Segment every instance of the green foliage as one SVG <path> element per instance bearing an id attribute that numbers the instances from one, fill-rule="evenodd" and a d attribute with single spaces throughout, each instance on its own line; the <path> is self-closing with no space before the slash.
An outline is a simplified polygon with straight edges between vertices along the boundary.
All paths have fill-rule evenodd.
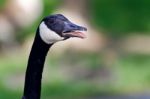
<path id="1" fill-rule="evenodd" d="M 148 0 L 89 0 L 89 1 L 91 5 L 91 11 L 93 16 L 93 20 L 96 24 L 104 29 L 109 35 L 114 36 L 123 36 L 127 34 L 127 33 L 134 32 L 145 32 L 150 31 L 150 12 L 149 14 L 150 6 L 150 1 Z"/>
<path id="2" fill-rule="evenodd" d="M 42 98 L 44 99 L 48 99 L 54 97 L 53 99 L 60 99 L 60 97 L 62 97 L 61 99 L 73 99 L 70 97 L 74 97 L 91 96 L 98 95 L 103 94 L 101 95 L 107 94 L 105 95 L 134 91 L 140 91 L 149 88 L 150 84 L 150 71 L 149 73 L 150 67 L 150 56 L 138 55 L 129 55 L 131 56 L 126 56 L 121 58 L 120 57 L 118 61 L 113 67 L 117 75 L 117 79 L 113 82 L 108 83 L 98 83 L 92 82 L 91 78 L 87 79 L 78 80 L 76 79 L 72 80 L 56 79 L 59 74 L 57 73 L 59 72 L 54 72 L 51 74 L 55 76 L 55 78 L 51 77 L 48 69 L 48 79 L 46 79 L 47 83 L 43 81 Z M 3 56 L 0 57 L 0 67 L 1 65 L 0 72 L 0 80 L 1 78 L 0 85 L 0 99 L 8 99 L 12 98 L 14 99 L 18 99 L 21 97 L 22 93 L 22 88 L 13 89 L 8 86 L 6 86 L 7 84 L 11 85 L 13 81 L 9 80 L 11 82 L 5 82 L 8 80 L 5 79 L 13 77 L 17 78 L 19 73 L 20 74 L 24 73 L 24 71 L 26 67 L 26 61 L 28 60 L 23 57 L 28 57 L 22 55 L 18 53 L 14 55 L 5 57 Z M 87 65 L 96 66 L 100 66 L 98 62 L 97 61 L 99 60 L 94 60 L 96 56 L 95 54 L 93 55 L 90 54 L 86 55 L 76 55 L 75 53 L 75 58 L 68 57 L 66 61 L 70 62 L 70 60 L 72 60 L 70 64 L 76 65 L 85 63 L 85 68 L 89 68 Z M 63 61 L 55 60 L 54 58 L 53 61 L 58 62 L 58 61 L 61 63 L 57 64 L 59 66 L 53 66 L 54 64 L 53 62 L 52 64 L 48 63 L 48 68 L 49 66 L 52 72 L 56 69 L 58 69 L 65 64 L 64 61 L 64 57 L 59 59 Z M 90 68 L 92 69 L 97 69 L 98 67 L 96 68 Z M 22 85 L 18 85 L 16 86 L 20 86 L 24 87 Z M 66 56 L 66 57 L 70 55 L 70 53 Z M 45 81 L 45 77 L 43 75 L 44 79 Z M 99 78 L 100 77 L 96 78 L 98 80 Z M 78 60 L 76 56 L 78 56 Z M 79 61 L 82 60 L 83 58 L 83 61 Z M 47 62 L 49 61 L 48 59 Z M 102 80 L 104 79 L 99 79 Z"/>
<path id="3" fill-rule="evenodd" d="M 0 8 L 3 8 L 4 4 L 5 6 L 6 1 L 7 0 L 0 0 Z"/>
<path id="4" fill-rule="evenodd" d="M 21 99 L 21 95 L 20 97 L 21 93 L 17 91 L 11 90 L 8 88 L 3 87 L 0 83 L 0 99 Z"/>
<path id="5" fill-rule="evenodd" d="M 56 8 L 60 2 L 60 0 L 44 0 L 44 11 L 43 16 L 46 16 L 52 13 Z"/>
<path id="6" fill-rule="evenodd" d="M 141 91 L 147 89 L 150 83 L 150 71 L 149 73 L 150 67 L 150 56 L 144 55 L 128 55 L 130 56 L 126 56 L 122 58 L 121 58 L 118 60 L 116 68 L 117 68 L 119 80 L 118 79 L 118 84 L 117 84 L 119 88 L 119 90 L 129 91 L 133 92 L 134 91 Z"/>

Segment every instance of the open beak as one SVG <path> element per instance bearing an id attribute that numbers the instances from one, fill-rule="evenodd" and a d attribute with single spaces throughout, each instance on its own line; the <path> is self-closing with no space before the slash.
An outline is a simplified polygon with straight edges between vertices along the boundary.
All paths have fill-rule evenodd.
<path id="1" fill-rule="evenodd" d="M 86 36 L 84 32 L 87 31 L 87 28 L 83 27 L 84 26 L 79 26 L 70 22 L 65 22 L 65 25 L 62 35 L 67 38 L 74 37 L 83 38 L 81 39 L 86 38 Z"/>

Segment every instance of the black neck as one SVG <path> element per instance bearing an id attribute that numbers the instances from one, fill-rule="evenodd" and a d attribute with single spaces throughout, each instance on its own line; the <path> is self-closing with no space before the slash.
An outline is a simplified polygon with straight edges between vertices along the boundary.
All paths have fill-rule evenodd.
<path id="1" fill-rule="evenodd" d="M 40 99 L 41 89 L 41 82 L 43 69 L 46 56 L 49 49 L 52 45 L 53 44 L 47 45 L 49 44 L 44 43 L 40 37 L 38 31 L 40 30 L 37 30 L 37 33 L 32 47 L 29 58 L 28 62 L 28 66 L 27 67 L 25 81 L 24 92 L 23 99 Z"/>

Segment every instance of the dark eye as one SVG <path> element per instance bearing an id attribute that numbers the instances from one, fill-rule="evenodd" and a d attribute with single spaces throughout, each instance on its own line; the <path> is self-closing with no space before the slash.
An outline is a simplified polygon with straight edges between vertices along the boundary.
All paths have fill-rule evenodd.
<path id="1" fill-rule="evenodd" d="M 53 18 L 49 20 L 48 19 L 48 23 L 52 24 L 55 23 L 55 19 Z"/>

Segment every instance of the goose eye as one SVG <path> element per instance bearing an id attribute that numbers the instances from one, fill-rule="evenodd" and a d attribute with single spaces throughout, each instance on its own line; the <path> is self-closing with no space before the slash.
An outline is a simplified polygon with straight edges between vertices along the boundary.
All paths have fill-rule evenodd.
<path id="1" fill-rule="evenodd" d="M 51 24 L 55 23 L 55 19 L 50 19 L 48 22 Z"/>

